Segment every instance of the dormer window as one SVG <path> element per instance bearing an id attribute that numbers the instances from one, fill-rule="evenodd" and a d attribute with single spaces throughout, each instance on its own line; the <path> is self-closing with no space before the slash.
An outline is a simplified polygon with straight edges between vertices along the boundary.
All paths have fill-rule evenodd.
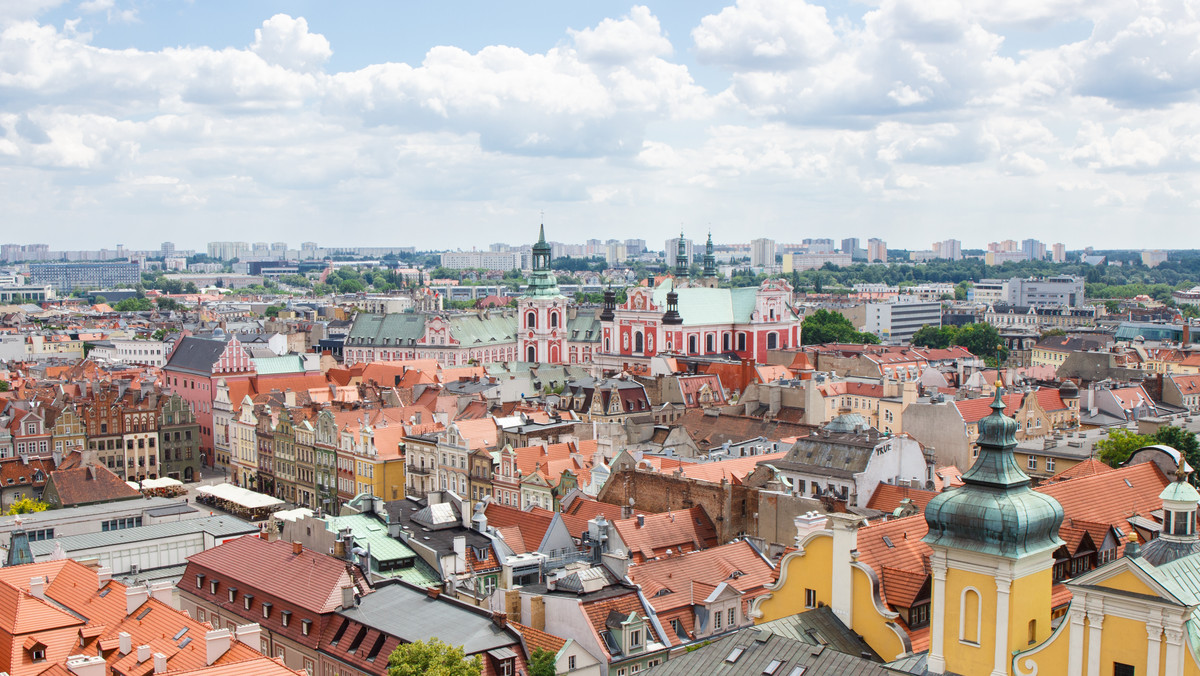
<path id="1" fill-rule="evenodd" d="M 209 584 L 210 586 L 210 594 L 216 595 L 217 590 L 219 585 L 219 581 L 215 580 L 211 580 Z"/>
<path id="2" fill-rule="evenodd" d="M 229 603 L 233 603 L 236 601 L 236 597 L 237 589 L 235 588 L 230 588 L 228 591 L 228 599 Z"/>
<path id="3" fill-rule="evenodd" d="M 197 589 L 201 589 L 203 585 L 203 581 L 206 575 L 203 574 L 196 574 L 196 585 Z"/>

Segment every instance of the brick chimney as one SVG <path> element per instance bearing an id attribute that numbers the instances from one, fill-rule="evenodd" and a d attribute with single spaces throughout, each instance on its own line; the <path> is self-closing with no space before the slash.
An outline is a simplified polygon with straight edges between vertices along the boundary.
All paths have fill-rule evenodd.
<path id="1" fill-rule="evenodd" d="M 492 621 L 494 625 L 498 628 L 502 629 L 506 627 L 507 623 L 507 614 L 500 612 L 492 612 Z"/>
<path id="2" fill-rule="evenodd" d="M 302 544 L 298 541 L 292 541 L 292 551 L 293 555 L 297 555 L 297 556 L 301 554 L 303 549 Z"/>

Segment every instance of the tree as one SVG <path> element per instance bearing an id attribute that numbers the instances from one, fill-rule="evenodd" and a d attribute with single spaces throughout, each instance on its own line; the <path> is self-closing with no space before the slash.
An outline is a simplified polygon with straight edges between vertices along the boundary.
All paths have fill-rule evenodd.
<path id="1" fill-rule="evenodd" d="M 987 323 L 972 323 L 958 328 L 954 333 L 952 344 L 964 347 L 974 355 L 986 359 L 990 358 L 999 362 L 1007 359 L 1007 350 L 996 328 Z"/>
<path id="2" fill-rule="evenodd" d="M 911 345 L 921 347 L 925 347 L 939 349 L 943 349 L 950 346 L 957 332 L 954 326 L 941 326 L 939 327 L 926 324 L 914 334 L 910 340 Z"/>
<path id="3" fill-rule="evenodd" d="M 181 311 L 186 309 L 184 305 L 173 299 L 166 297 L 161 297 L 156 300 L 157 308 L 164 311 Z"/>
<path id="4" fill-rule="evenodd" d="M 1183 428 L 1175 426 L 1163 426 L 1158 429 L 1152 437 L 1150 443 L 1154 443 L 1168 446 L 1182 453 L 1187 463 L 1193 467 L 1200 467 L 1200 445 L 1195 434 Z M 1197 480 L 1194 474 L 1191 479 L 1194 484 Z"/>
<path id="5" fill-rule="evenodd" d="M 1045 331 L 1041 333 L 1041 337 L 1065 336 L 1066 334 L 1065 330 L 1061 328 L 1053 328 Z"/>
<path id="6" fill-rule="evenodd" d="M 390 655 L 388 663 L 388 676 L 480 676 L 482 669 L 481 660 L 477 655 L 469 660 L 465 657 L 463 648 L 451 646 L 434 637 L 427 642 L 418 640 L 412 643 L 400 644 Z"/>
<path id="7" fill-rule="evenodd" d="M 8 381 L 0 380 L 0 392 L 8 392 L 11 387 L 10 383 Z"/>
<path id="8" fill-rule="evenodd" d="M 1099 454 L 1101 461 L 1113 467 L 1119 466 L 1137 449 L 1154 443 L 1152 437 L 1138 434 L 1124 428 L 1114 428 L 1109 430 L 1107 437 L 1094 443 L 1094 448 Z"/>
<path id="9" fill-rule="evenodd" d="M 1104 303 L 1107 313 L 1112 314 L 1117 314 L 1120 310 L 1120 305 L 1119 301 L 1115 300 L 1106 300 Z"/>
<path id="10" fill-rule="evenodd" d="M 96 305 L 107 304 L 107 298 L 102 295 L 96 295 L 93 300 L 93 304 Z"/>
<path id="11" fill-rule="evenodd" d="M 842 343 L 864 343 L 875 344 L 880 341 L 874 334 L 858 331 L 846 317 L 836 312 L 820 309 L 804 318 L 802 325 L 802 344 Z"/>
<path id="12" fill-rule="evenodd" d="M 269 318 L 277 318 L 281 311 L 286 309 L 286 305 L 270 305 L 264 310 L 264 315 Z"/>
<path id="13" fill-rule="evenodd" d="M 137 297 L 135 298 L 127 298 L 117 303 L 113 308 L 116 312 L 129 312 L 150 311 L 154 309 L 154 306 L 150 299 L 145 297 Z"/>
<path id="14" fill-rule="evenodd" d="M 556 672 L 555 653 L 539 648 L 537 648 L 532 651 L 528 665 L 528 672 L 529 676 L 555 676 Z"/>
<path id="15" fill-rule="evenodd" d="M 23 514 L 41 512 L 47 510 L 49 506 L 47 503 L 31 498 L 23 498 L 14 502 L 6 513 L 8 515 Z"/>
<path id="16" fill-rule="evenodd" d="M 361 281 L 357 279 L 344 279 L 338 283 L 338 291 L 343 294 L 347 294 L 363 292 L 366 288 Z"/>

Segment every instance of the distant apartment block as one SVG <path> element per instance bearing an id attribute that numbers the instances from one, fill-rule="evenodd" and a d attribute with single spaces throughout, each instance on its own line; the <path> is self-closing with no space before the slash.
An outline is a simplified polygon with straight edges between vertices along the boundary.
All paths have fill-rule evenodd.
<path id="1" fill-rule="evenodd" d="M 1057 306 L 1082 307 L 1084 303 L 1084 278 L 1066 275 L 1041 278 L 1013 278 L 1005 280 L 985 279 L 975 283 L 968 293 L 968 299 L 972 302 L 989 305 L 1000 303 L 1014 306 L 1035 307 Z"/>
<path id="2" fill-rule="evenodd" d="M 522 268 L 522 256 L 520 252 L 491 252 L 474 251 L 470 252 L 449 252 L 441 254 L 441 266 L 450 269 L 479 269 L 503 271 L 518 270 Z"/>
<path id="3" fill-rule="evenodd" d="M 877 238 L 872 238 L 868 240 L 867 253 L 867 258 L 868 262 L 873 262 L 887 263 L 887 246 L 884 240 Z"/>
<path id="4" fill-rule="evenodd" d="M 31 284 L 35 286 L 51 285 L 58 292 L 68 292 L 77 289 L 133 287 L 141 281 L 138 263 L 113 263 L 53 263 L 31 264 L 30 269 Z"/>
<path id="5" fill-rule="evenodd" d="M 674 266 L 679 244 L 679 237 L 666 240 L 664 246 L 664 253 L 666 262 L 668 266 Z M 695 261 L 693 252 L 694 244 L 692 240 L 685 238 L 684 243 L 685 250 L 689 266 Z"/>
<path id="6" fill-rule="evenodd" d="M 956 261 L 962 259 L 961 246 L 961 241 L 954 239 L 948 239 L 943 241 L 934 243 L 932 249 L 935 258 Z"/>
<path id="7" fill-rule="evenodd" d="M 1052 245 L 1052 262 L 1059 263 L 1065 262 L 1066 258 L 1066 254 L 1065 245 L 1062 243 L 1056 243 Z"/>
<path id="8" fill-rule="evenodd" d="M 34 303 L 54 299 L 56 295 L 53 285 L 43 285 L 39 286 L 14 284 L 0 284 L 0 304 Z"/>
<path id="9" fill-rule="evenodd" d="M 764 266 L 771 266 L 775 265 L 776 259 L 776 240 L 765 238 L 751 240 L 751 266 L 755 267 Z"/>
<path id="10" fill-rule="evenodd" d="M 802 271 L 822 268 L 827 262 L 837 266 L 849 266 L 852 262 L 851 254 L 847 253 L 792 253 L 783 255 L 782 272 L 788 274 L 794 271 Z"/>

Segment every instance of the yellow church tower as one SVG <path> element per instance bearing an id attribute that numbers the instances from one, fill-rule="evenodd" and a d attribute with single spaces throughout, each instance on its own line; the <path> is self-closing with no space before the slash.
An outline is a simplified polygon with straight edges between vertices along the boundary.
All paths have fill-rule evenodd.
<path id="1" fill-rule="evenodd" d="M 1061 505 L 1052 498 L 1032 490 L 1030 479 L 1020 468 L 1013 455 L 1018 422 L 1004 415 L 1001 388 L 997 386 L 991 414 L 979 422 L 978 458 L 963 477 L 964 486 L 945 491 L 929 502 L 924 512 L 929 529 L 924 541 L 932 547 L 931 632 L 926 671 L 932 674 L 950 673 L 965 676 L 1007 676 L 1012 653 L 1046 639 L 1051 633 L 1050 619 L 1053 553 L 1062 543 L 1057 534 L 1064 517 Z"/>

